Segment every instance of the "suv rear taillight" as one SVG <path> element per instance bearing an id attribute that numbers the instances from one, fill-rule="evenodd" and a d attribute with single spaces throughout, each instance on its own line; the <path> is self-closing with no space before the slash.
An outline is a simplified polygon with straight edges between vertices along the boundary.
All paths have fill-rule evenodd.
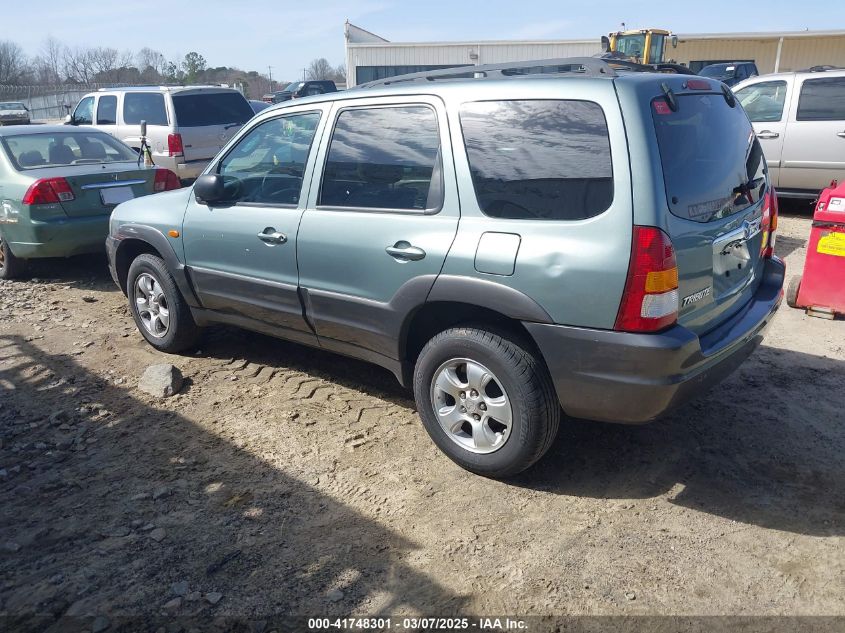
<path id="1" fill-rule="evenodd" d="M 177 189 L 181 188 L 181 183 L 175 173 L 167 169 L 161 168 L 156 168 L 154 183 L 154 192 L 159 192 Z"/>
<path id="2" fill-rule="evenodd" d="M 173 134 L 168 134 L 167 140 L 168 144 L 168 152 L 170 157 L 180 157 L 184 155 L 183 141 L 182 140 L 181 134 L 175 133 Z"/>
<path id="3" fill-rule="evenodd" d="M 57 178 L 41 179 L 34 182 L 26 191 L 23 198 L 22 203 L 28 205 L 50 204 L 71 201 L 75 199 L 73 192 L 67 180 L 61 176 Z"/>
<path id="4" fill-rule="evenodd" d="M 774 188 L 770 187 L 765 198 L 761 226 L 763 237 L 761 245 L 761 255 L 765 258 L 772 258 L 774 254 L 774 249 L 776 241 L 776 232 L 778 221 L 778 203 L 777 194 Z"/>
<path id="5" fill-rule="evenodd" d="M 665 328 L 677 322 L 679 297 L 678 292 L 678 272 L 674 249 L 669 237 L 658 228 L 645 226 L 634 226 L 632 249 L 627 278 L 614 329 L 619 331 L 634 332 L 654 332 Z"/>

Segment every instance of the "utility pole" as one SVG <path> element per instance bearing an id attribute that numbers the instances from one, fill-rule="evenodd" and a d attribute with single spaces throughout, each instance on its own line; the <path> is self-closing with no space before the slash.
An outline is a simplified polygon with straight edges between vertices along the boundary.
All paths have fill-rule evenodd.
<path id="1" fill-rule="evenodd" d="M 273 92 L 272 68 L 272 66 L 268 65 L 268 73 L 270 88 L 269 92 Z"/>
<path id="2" fill-rule="evenodd" d="M 307 68 L 303 68 L 303 81 L 306 81 L 306 74 Z"/>

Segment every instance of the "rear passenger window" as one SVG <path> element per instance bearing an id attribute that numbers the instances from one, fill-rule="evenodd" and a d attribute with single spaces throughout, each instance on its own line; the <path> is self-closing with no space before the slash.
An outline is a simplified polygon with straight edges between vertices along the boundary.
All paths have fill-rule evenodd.
<path id="1" fill-rule="evenodd" d="M 101 96 L 98 101 L 97 108 L 97 125 L 112 125 L 116 124 L 117 104 L 117 96 Z"/>
<path id="2" fill-rule="evenodd" d="M 440 150 L 440 140 L 436 115 L 431 107 L 421 106 L 409 106 L 349 109 L 342 111 L 338 117 L 330 144 L 319 200 L 320 206 L 406 210 L 437 210 L 442 204 L 442 176 Z"/>
<path id="3" fill-rule="evenodd" d="M 124 108 L 123 115 L 124 123 L 129 124 L 139 124 L 144 119 L 148 125 L 167 125 L 168 123 L 164 100 L 164 95 L 156 93 L 127 92 L 124 97 Z"/>
<path id="4" fill-rule="evenodd" d="M 594 102 L 569 100 L 479 101 L 461 107 L 460 119 L 474 187 L 479 206 L 486 215 L 498 218 L 552 220 L 577 220 L 596 216 L 609 208 L 613 198 L 612 168 L 608 129 L 602 108 Z"/>
<path id="5" fill-rule="evenodd" d="M 804 81 L 801 91 L 798 105 L 797 120 L 802 121 L 834 121 L 845 120 L 845 77 L 810 79 Z"/>

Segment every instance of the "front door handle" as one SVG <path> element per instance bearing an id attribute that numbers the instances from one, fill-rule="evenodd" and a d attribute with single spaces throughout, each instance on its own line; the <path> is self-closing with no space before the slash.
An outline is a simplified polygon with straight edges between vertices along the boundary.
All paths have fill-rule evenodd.
<path id="1" fill-rule="evenodd" d="M 845 131 L 837 133 L 837 136 L 841 138 L 845 138 Z"/>
<path id="2" fill-rule="evenodd" d="M 280 232 L 276 231 L 276 229 L 272 227 L 267 227 L 261 232 L 257 234 L 258 239 L 268 244 L 284 244 L 287 240 L 287 236 Z"/>
<path id="3" fill-rule="evenodd" d="M 426 252 L 421 248 L 413 246 L 407 241 L 402 240 L 396 242 L 393 246 L 386 246 L 385 250 L 390 256 L 400 261 L 415 261 L 423 259 L 426 255 Z"/>
<path id="4" fill-rule="evenodd" d="M 774 139 L 779 137 L 779 133 L 766 130 L 764 130 L 756 134 L 758 139 Z"/>

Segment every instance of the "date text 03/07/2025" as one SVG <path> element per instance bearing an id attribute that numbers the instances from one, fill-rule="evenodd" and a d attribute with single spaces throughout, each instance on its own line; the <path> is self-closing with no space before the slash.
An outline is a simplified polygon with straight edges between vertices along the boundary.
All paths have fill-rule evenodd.
<path id="1" fill-rule="evenodd" d="M 528 629 L 526 621 L 518 618 L 503 617 L 455 618 L 425 617 L 405 617 L 401 618 L 381 617 L 370 618 L 364 617 L 350 617 L 346 618 L 308 618 L 308 629 L 312 631 L 327 630 L 388 630 L 393 629 L 400 630 L 461 631 L 471 630 L 495 632 L 500 631 L 523 631 Z"/>

